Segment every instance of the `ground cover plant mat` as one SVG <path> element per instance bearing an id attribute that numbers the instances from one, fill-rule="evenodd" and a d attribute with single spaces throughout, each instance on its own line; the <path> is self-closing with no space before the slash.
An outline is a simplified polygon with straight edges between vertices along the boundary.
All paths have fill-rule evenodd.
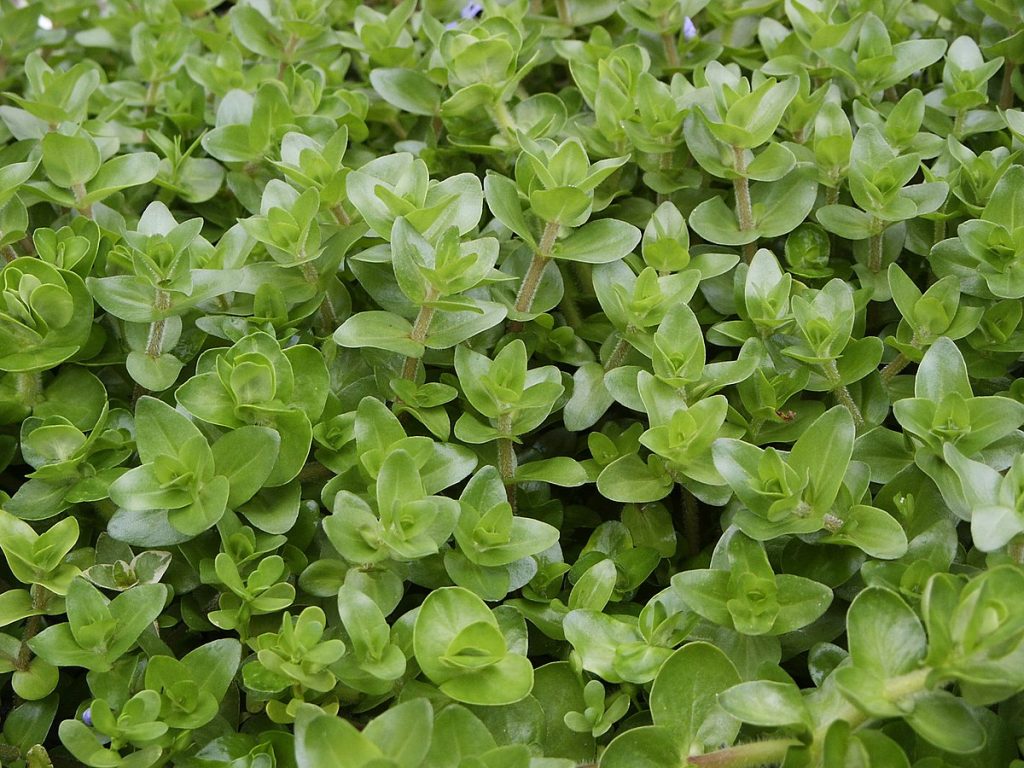
<path id="1" fill-rule="evenodd" d="M 0 0 L 0 762 L 6 768 L 1004 768 L 1024 763 L 1024 138 L 1024 5 L 1014 0 L 29 0 Z"/>

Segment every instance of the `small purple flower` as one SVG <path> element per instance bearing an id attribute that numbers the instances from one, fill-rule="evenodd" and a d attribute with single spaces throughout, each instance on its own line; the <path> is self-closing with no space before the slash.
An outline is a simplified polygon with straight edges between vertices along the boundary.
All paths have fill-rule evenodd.
<path id="1" fill-rule="evenodd" d="M 692 40 L 697 37 L 698 33 L 696 26 L 690 17 L 685 17 L 682 28 L 684 39 L 688 41 Z"/>
<path id="2" fill-rule="evenodd" d="M 482 13 L 484 9 L 482 4 L 473 0 L 465 4 L 460 13 L 462 19 L 468 20 L 477 18 Z"/>
<path id="3" fill-rule="evenodd" d="M 88 726 L 92 726 L 91 708 L 87 708 L 82 714 L 82 722 Z"/>

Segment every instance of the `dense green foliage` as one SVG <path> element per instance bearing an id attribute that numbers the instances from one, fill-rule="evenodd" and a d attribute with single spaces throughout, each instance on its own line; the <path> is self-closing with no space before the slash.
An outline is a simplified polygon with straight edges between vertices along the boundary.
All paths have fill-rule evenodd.
<path id="1" fill-rule="evenodd" d="M 355 0 L 0 0 L 0 710 L 0 764 L 14 768 L 333 768 L 744 768 L 1001 768 L 1018 762 L 1024 712 L 1024 294 L 1024 10 L 1018 0 L 417 0 L 361 4 Z"/>

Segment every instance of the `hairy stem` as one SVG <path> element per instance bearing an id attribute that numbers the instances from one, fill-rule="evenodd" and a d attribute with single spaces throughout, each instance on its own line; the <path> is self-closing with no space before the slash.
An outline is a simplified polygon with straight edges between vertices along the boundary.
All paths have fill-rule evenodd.
<path id="1" fill-rule="evenodd" d="M 166 318 L 162 318 L 151 323 L 147 339 L 146 352 L 147 356 L 151 358 L 156 358 L 160 356 L 161 352 L 166 324 Z"/>
<path id="2" fill-rule="evenodd" d="M 870 271 L 876 274 L 881 271 L 883 258 L 884 230 L 883 231 L 872 235 L 869 240 L 869 257 L 868 266 Z"/>
<path id="3" fill-rule="evenodd" d="M 516 486 L 514 478 L 517 467 L 517 458 L 511 436 L 498 438 L 497 444 L 499 473 L 505 487 L 507 498 L 514 512 L 517 510 L 517 501 Z M 512 419 L 511 413 L 500 417 L 497 424 L 498 431 L 504 435 L 511 435 Z"/>
<path id="4" fill-rule="evenodd" d="M 288 66 L 292 63 L 293 56 L 298 46 L 301 41 L 299 37 L 290 33 L 287 44 L 283 50 L 277 74 L 278 79 L 282 78 L 286 71 Z"/>
<path id="5" fill-rule="evenodd" d="M 967 115 L 967 109 L 959 109 L 955 117 L 952 130 L 952 134 L 956 139 L 960 140 L 963 130 L 963 125 Z"/>
<path id="6" fill-rule="evenodd" d="M 946 226 L 946 222 L 945 218 L 938 218 L 934 220 L 933 229 L 933 245 L 945 240 Z"/>
<path id="7" fill-rule="evenodd" d="M 670 147 L 669 149 L 661 154 L 658 161 L 658 166 L 660 171 L 664 172 L 671 171 L 674 154 L 673 148 Z M 658 191 L 657 196 L 657 202 L 659 205 L 669 199 L 669 195 Z"/>
<path id="8" fill-rule="evenodd" d="M 320 318 L 321 331 L 325 336 L 331 333 L 339 326 L 340 322 L 329 299 L 325 294 L 318 308 L 318 314 Z M 314 265 L 311 261 L 305 261 L 300 266 L 304 279 L 311 285 L 318 285 L 320 277 Z"/>
<path id="9" fill-rule="evenodd" d="M 27 618 L 22 635 L 21 643 L 15 665 L 18 670 L 25 671 L 29 669 L 32 658 L 32 653 L 28 643 L 43 627 L 43 618 L 39 615 L 34 615 Z M 34 584 L 31 588 L 32 607 L 36 610 L 44 611 L 52 593 L 38 584 Z"/>
<path id="10" fill-rule="evenodd" d="M 1014 93 L 1012 83 L 1012 78 L 1017 66 L 1017 62 L 1007 59 L 1004 63 L 1003 74 L 1000 92 L 999 107 L 1004 110 L 1012 107 L 1014 102 Z"/>
<path id="11" fill-rule="evenodd" d="M 563 281 L 564 291 L 562 300 L 559 305 L 567 325 L 575 329 L 579 328 L 583 323 L 583 316 L 579 307 L 578 296 L 579 292 L 575 276 L 570 270 L 569 274 L 563 275 Z"/>
<path id="12" fill-rule="evenodd" d="M 1006 551 L 1009 558 L 1015 563 L 1019 565 L 1024 564 L 1024 541 L 1020 540 L 1020 537 L 1015 537 L 1007 546 Z"/>
<path id="13" fill-rule="evenodd" d="M 16 391 L 22 403 L 28 408 L 32 408 L 42 400 L 42 372 L 23 372 L 14 374 Z"/>
<path id="14" fill-rule="evenodd" d="M 666 31 L 662 33 L 661 37 L 668 66 L 673 69 L 679 68 L 680 62 L 676 36 L 671 32 Z"/>
<path id="15" fill-rule="evenodd" d="M 684 508 L 684 516 L 683 523 L 688 555 L 695 558 L 701 552 L 701 531 L 699 506 L 696 498 L 686 487 L 680 486 L 680 491 L 682 495 Z"/>
<path id="16" fill-rule="evenodd" d="M 863 428 L 865 424 L 864 418 L 859 408 L 845 385 L 840 384 L 834 391 L 837 401 L 847 409 L 853 418 L 856 428 L 859 429 Z"/>
<path id="17" fill-rule="evenodd" d="M 153 307 L 162 315 L 159 319 L 150 323 L 145 352 L 149 358 L 154 359 L 162 354 L 167 319 L 164 315 L 171 307 L 171 297 L 169 293 L 161 289 L 156 290 Z"/>
<path id="18" fill-rule="evenodd" d="M 401 378 L 412 381 L 414 379 L 418 365 L 419 358 L 410 355 L 405 358 L 401 375 Z"/>
<path id="19" fill-rule="evenodd" d="M 573 26 L 568 0 L 555 0 L 556 4 L 558 17 L 560 22 L 566 25 Z"/>
<path id="20" fill-rule="evenodd" d="M 159 82 L 155 80 L 149 82 L 144 99 L 144 111 L 147 116 L 150 116 L 157 101 L 157 97 L 159 88 Z"/>
<path id="21" fill-rule="evenodd" d="M 689 758 L 686 764 L 687 768 L 752 768 L 768 764 L 779 764 L 784 760 L 790 748 L 802 744 L 800 740 L 789 738 L 777 738 L 737 745 Z M 810 747 L 812 754 L 809 764 L 817 765 L 825 736 L 832 724 L 839 720 L 846 720 L 854 730 L 872 719 L 855 706 L 844 701 L 839 709 L 814 732 Z M 886 698 L 894 702 L 910 699 L 925 690 L 930 668 L 922 668 L 888 680 L 885 685 L 884 692 Z"/>
<path id="22" fill-rule="evenodd" d="M 91 204 L 84 202 L 87 193 L 84 184 L 78 183 L 72 185 L 72 191 L 75 197 L 76 210 L 84 217 L 89 219 L 93 219 L 93 209 Z"/>
<path id="23" fill-rule="evenodd" d="M 782 763 L 791 747 L 801 746 L 804 742 L 794 738 L 781 737 L 735 745 L 703 754 L 686 758 L 682 768 L 754 768 Z M 828 719 L 815 730 L 809 747 L 811 754 L 807 765 L 818 765 L 825 736 L 832 724 L 840 720 L 847 721 L 854 730 L 872 719 L 851 703 L 842 700 Z M 885 697 L 894 703 L 912 698 L 926 689 L 926 682 L 931 670 L 925 667 L 888 680 L 884 688 Z M 579 768 L 597 768 L 597 764 L 585 764 Z"/>
<path id="24" fill-rule="evenodd" d="M 514 145 L 515 143 L 515 136 L 516 124 L 505 102 L 499 99 L 495 101 L 490 110 L 493 121 L 507 142 Z"/>
<path id="25" fill-rule="evenodd" d="M 351 224 L 351 219 L 340 203 L 330 206 L 330 211 L 336 222 L 340 225 L 346 226 Z"/>
<path id="26" fill-rule="evenodd" d="M 888 383 L 906 367 L 912 361 L 901 351 L 897 356 L 884 367 L 881 372 L 881 377 L 884 383 Z"/>
<path id="27" fill-rule="evenodd" d="M 745 149 L 733 145 L 734 169 L 738 175 L 733 181 L 739 226 L 741 231 L 748 232 L 754 229 L 754 221 L 746 166 Z M 756 251 L 756 241 L 743 245 L 742 256 L 749 265 Z"/>
<path id="28" fill-rule="evenodd" d="M 609 356 L 604 366 L 605 372 L 608 372 L 622 365 L 632 346 L 626 339 L 625 336 L 621 336 Z"/>
<path id="29" fill-rule="evenodd" d="M 309 285 L 316 285 L 319 280 L 319 275 L 314 265 L 311 261 L 303 261 L 299 266 L 304 279 Z"/>
<path id="30" fill-rule="evenodd" d="M 515 301 L 514 308 L 517 313 L 528 313 L 531 309 L 545 268 L 548 263 L 560 226 L 555 222 L 548 222 L 545 226 L 539 246 L 532 259 L 526 275 L 521 284 Z M 517 321 L 509 324 L 509 329 L 514 332 L 521 331 L 524 323 Z"/>
<path id="31" fill-rule="evenodd" d="M 810 764 L 817 765 L 827 732 L 833 723 L 841 720 L 847 722 L 853 731 L 872 721 L 872 718 L 858 707 L 844 699 L 832 714 L 830 718 L 824 722 L 814 731 L 811 743 L 811 756 Z M 887 680 L 884 685 L 883 696 L 898 705 L 901 701 L 910 699 L 926 689 L 926 681 L 932 669 L 926 667 L 921 668 Z"/>
<path id="32" fill-rule="evenodd" d="M 435 308 L 424 304 L 420 308 L 414 323 L 410 336 L 413 341 L 422 344 L 428 335 L 430 325 L 435 312 Z M 412 381 L 415 377 L 420 357 L 410 355 L 405 358 L 402 373 L 402 378 Z M 428 296 L 427 301 L 433 300 L 434 296 Z"/>
<path id="33" fill-rule="evenodd" d="M 742 744 L 688 758 L 687 766 L 706 768 L 754 768 L 768 764 L 782 763 L 790 747 L 800 745 L 800 740 L 789 738 L 779 738 Z"/>
<path id="34" fill-rule="evenodd" d="M 839 403 L 845 407 L 850 413 L 857 429 L 860 430 L 865 424 L 864 417 L 845 384 L 841 384 L 841 378 L 835 360 L 830 360 L 824 366 L 826 376 L 831 383 L 833 388 L 833 393 Z"/>
<path id="35" fill-rule="evenodd" d="M 926 666 L 897 677 L 889 679 L 886 683 L 884 689 L 887 698 L 895 701 L 913 696 L 925 689 L 927 680 L 932 670 Z"/>

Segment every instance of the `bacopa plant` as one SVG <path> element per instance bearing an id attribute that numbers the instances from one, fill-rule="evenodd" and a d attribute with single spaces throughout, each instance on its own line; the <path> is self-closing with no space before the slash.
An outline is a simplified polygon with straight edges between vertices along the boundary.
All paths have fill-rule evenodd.
<path id="1" fill-rule="evenodd" d="M 979 768 L 1024 767 L 1024 9 L 1017 0 L 0 0 L 0 764 L 14 768 Z"/>

